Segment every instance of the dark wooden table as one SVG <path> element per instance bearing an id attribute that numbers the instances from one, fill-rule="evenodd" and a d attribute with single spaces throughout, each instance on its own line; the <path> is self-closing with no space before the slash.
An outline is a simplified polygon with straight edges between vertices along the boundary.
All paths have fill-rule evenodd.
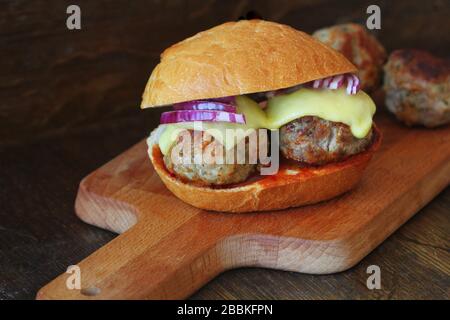
<path id="1" fill-rule="evenodd" d="M 73 207 L 79 181 L 89 173 L 146 136 L 156 124 L 157 110 L 133 114 L 122 120 L 100 124 L 77 131 L 63 132 L 16 145 L 0 148 L 0 299 L 33 299 L 38 289 L 66 270 L 67 266 L 78 262 L 115 237 L 114 234 L 83 223 L 75 215 Z M 226 272 L 193 295 L 192 299 L 273 299 L 450 299 L 450 188 L 447 189 L 355 267 L 348 271 L 333 275 L 317 276 L 261 269 L 243 269 Z M 374 264 L 380 266 L 382 289 L 370 291 L 366 288 L 367 267 Z"/>

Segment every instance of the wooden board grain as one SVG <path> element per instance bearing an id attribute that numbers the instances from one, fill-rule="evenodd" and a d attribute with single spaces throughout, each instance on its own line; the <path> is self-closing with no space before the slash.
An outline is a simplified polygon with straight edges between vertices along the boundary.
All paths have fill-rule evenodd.
<path id="1" fill-rule="evenodd" d="M 405 128 L 382 114 L 377 116 L 376 121 L 384 135 L 384 142 L 370 164 L 358 188 L 336 199 L 311 206 L 267 213 L 241 214 L 212 213 L 194 208 L 175 198 L 162 184 L 147 159 L 145 141 L 141 142 L 91 174 L 81 182 L 76 204 L 76 211 L 80 218 L 88 223 L 123 234 L 78 264 L 82 275 L 82 290 L 68 290 L 65 283 L 70 274 L 63 274 L 39 291 L 37 299 L 185 298 L 218 274 L 228 269 L 245 266 L 256 266 L 317 274 L 335 273 L 352 267 L 420 209 L 450 182 L 450 126 L 432 130 Z"/>

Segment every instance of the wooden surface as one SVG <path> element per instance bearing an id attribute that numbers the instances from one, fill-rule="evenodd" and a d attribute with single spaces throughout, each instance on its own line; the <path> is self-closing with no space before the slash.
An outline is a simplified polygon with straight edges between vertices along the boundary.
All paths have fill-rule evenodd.
<path id="1" fill-rule="evenodd" d="M 50 136 L 25 144 L 0 148 L 1 187 L 0 194 L 0 299 L 34 299 L 38 289 L 66 270 L 67 266 L 77 263 L 116 237 L 113 233 L 102 230 L 84 223 L 75 215 L 73 207 L 79 182 L 84 176 L 136 143 L 156 125 L 160 110 L 152 110 L 140 116 L 101 124 L 67 134 Z M 248 268 L 228 271 L 220 275 L 194 294 L 191 299 L 284 299 L 419 299 L 448 299 L 450 284 L 450 189 L 446 188 L 439 196 L 353 268 L 337 274 L 319 276 L 257 268 Z M 379 265 L 382 272 L 382 290 L 368 290 L 365 284 L 367 279 L 366 268 L 373 264 Z"/>
<path id="2" fill-rule="evenodd" d="M 376 120 L 386 139 L 367 169 L 366 175 L 356 190 L 334 200 L 311 206 L 276 212 L 234 215 L 208 212 L 194 208 L 175 198 L 164 186 L 149 164 L 144 140 L 81 181 L 76 203 L 76 212 L 82 220 L 105 229 L 125 233 L 78 264 L 82 271 L 83 290 L 66 290 L 67 273 L 62 275 L 39 291 L 38 299 L 101 299 L 186 298 L 218 274 L 231 268 L 253 266 L 317 274 L 327 274 L 347 270 L 358 262 L 450 183 L 450 127 L 431 130 L 402 128 L 387 117 L 378 116 Z M 90 288 L 98 288 L 100 292 L 93 297 L 82 293 Z"/>

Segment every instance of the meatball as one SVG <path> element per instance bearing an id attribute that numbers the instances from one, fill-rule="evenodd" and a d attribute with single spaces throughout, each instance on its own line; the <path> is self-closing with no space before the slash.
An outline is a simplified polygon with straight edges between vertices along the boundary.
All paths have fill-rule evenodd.
<path id="1" fill-rule="evenodd" d="M 173 174 L 182 179 L 190 182 L 196 185 L 205 186 L 217 185 L 217 186 L 243 182 L 255 171 L 256 164 L 250 164 L 248 155 L 249 151 L 249 144 L 247 140 L 245 143 L 245 163 L 241 164 L 237 163 L 226 163 L 226 158 L 229 152 L 233 152 L 234 159 L 238 159 L 239 148 L 236 146 L 232 149 L 226 150 L 222 144 L 211 136 L 201 131 L 197 131 L 189 130 L 187 137 L 192 142 L 190 152 L 186 154 L 183 153 L 183 146 L 184 140 L 180 134 L 175 143 L 170 149 L 163 159 L 167 169 Z M 220 157 L 224 163 L 213 160 L 209 162 L 202 161 L 195 163 L 195 156 L 201 154 L 204 160 L 209 156 L 214 156 L 216 147 L 220 149 L 222 153 Z M 193 143 L 195 134 L 201 134 L 201 143 L 197 144 Z"/>
<path id="2" fill-rule="evenodd" d="M 318 117 L 307 116 L 292 121 L 280 128 L 280 149 L 284 157 L 309 164 L 314 165 L 319 165 L 342 160 L 347 157 L 364 151 L 372 142 L 372 129 L 363 139 L 355 138 L 351 132 L 350 127 L 342 123 L 333 122 L 322 119 Z"/>
<path id="3" fill-rule="evenodd" d="M 368 91 L 372 91 L 378 87 L 381 77 L 382 66 L 386 58 L 386 54 L 385 50 L 375 37 L 370 34 L 362 25 L 351 23 L 347 24 L 336 25 L 331 27 L 318 30 L 313 33 L 313 37 L 328 45 L 341 53 L 357 67 L 359 71 L 358 75 L 361 81 L 361 89 Z"/>
<path id="4" fill-rule="evenodd" d="M 436 57 L 425 51 L 413 50 L 396 50 L 390 56 L 385 68 L 384 87 L 386 94 L 386 107 L 401 121 L 408 125 L 422 125 L 428 127 L 434 127 L 445 124 L 450 122 L 450 60 L 441 59 Z"/>

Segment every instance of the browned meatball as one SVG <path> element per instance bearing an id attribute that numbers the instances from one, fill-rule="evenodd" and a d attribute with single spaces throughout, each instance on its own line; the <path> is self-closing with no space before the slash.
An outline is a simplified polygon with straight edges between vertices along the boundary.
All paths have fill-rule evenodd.
<path id="1" fill-rule="evenodd" d="M 438 58 L 424 51 L 414 50 L 396 50 L 390 56 L 385 68 L 384 88 L 386 93 L 386 106 L 400 120 L 408 125 L 423 125 L 427 127 L 433 127 L 445 124 L 450 122 L 450 61 Z"/>
<path id="2" fill-rule="evenodd" d="M 292 121 L 284 126 L 280 130 L 280 149 L 282 153 L 286 158 L 314 165 L 319 165 L 342 160 L 347 157 L 364 151 L 371 143 L 372 139 L 372 129 L 365 138 L 359 139 L 353 136 L 349 127 L 345 124 L 328 121 L 317 117 L 307 116 Z"/>
<path id="3" fill-rule="evenodd" d="M 386 53 L 383 47 L 362 25 L 351 23 L 334 26 L 318 30 L 313 33 L 313 37 L 328 45 L 341 53 L 359 69 L 358 75 L 361 81 L 361 88 L 367 91 L 371 91 L 377 88 L 380 82 L 381 76 L 382 66 L 386 58 Z"/>
<path id="4" fill-rule="evenodd" d="M 224 162 L 221 164 L 213 162 L 211 163 L 195 163 L 194 159 L 195 155 L 200 153 L 205 157 L 208 155 L 213 154 L 216 146 L 220 147 L 225 158 L 229 152 L 234 152 L 234 159 L 238 158 L 238 148 L 227 150 L 220 143 L 211 136 L 205 137 L 203 132 L 199 131 L 188 130 L 192 142 L 195 134 L 201 134 L 203 139 L 201 144 L 197 144 L 191 143 L 191 150 L 190 154 L 184 154 L 182 148 L 183 140 L 180 135 L 175 143 L 164 157 L 164 162 L 168 170 L 183 180 L 186 180 L 195 184 L 205 186 L 214 185 L 218 186 L 242 182 L 245 181 L 256 168 L 256 164 L 249 164 L 248 158 L 249 146 L 248 141 L 246 141 L 245 152 L 245 164 L 234 163 L 230 164 Z M 176 146 L 178 148 L 172 152 Z"/>

